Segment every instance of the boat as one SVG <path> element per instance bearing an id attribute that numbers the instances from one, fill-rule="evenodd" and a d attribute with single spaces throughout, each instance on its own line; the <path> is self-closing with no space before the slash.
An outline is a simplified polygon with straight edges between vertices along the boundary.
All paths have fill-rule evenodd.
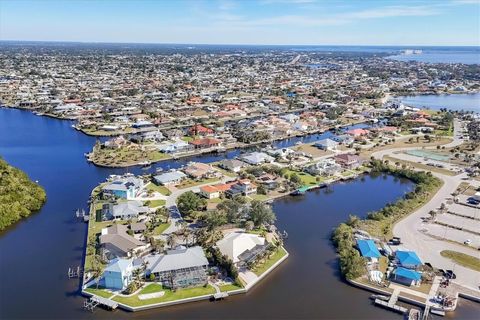
<path id="1" fill-rule="evenodd" d="M 390 298 L 387 296 L 378 294 L 374 294 L 370 296 L 370 299 L 374 300 L 379 299 L 384 301 L 388 301 Z"/>
<path id="2" fill-rule="evenodd" d="M 417 309 L 412 308 L 412 309 L 409 310 L 408 318 L 406 319 L 411 320 L 420 320 L 421 318 L 421 312 Z"/>
<path id="3" fill-rule="evenodd" d="M 150 166 L 151 164 L 151 162 L 149 161 L 142 161 L 144 162 L 140 162 L 139 165 L 146 167 Z"/>

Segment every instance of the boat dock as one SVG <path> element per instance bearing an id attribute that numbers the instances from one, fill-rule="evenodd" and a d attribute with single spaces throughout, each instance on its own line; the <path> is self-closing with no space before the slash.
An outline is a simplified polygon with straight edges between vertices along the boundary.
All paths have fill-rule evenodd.
<path id="1" fill-rule="evenodd" d="M 114 310 L 118 307 L 118 303 L 112 300 L 104 298 L 97 296 L 92 296 L 89 300 L 85 300 L 84 304 L 84 308 L 89 311 L 93 312 L 94 308 L 98 306 L 98 305 L 102 305 L 112 310 Z"/>
<path id="2" fill-rule="evenodd" d="M 228 297 L 228 292 L 218 292 L 213 295 L 213 299 L 216 300 L 220 300 L 225 298 Z"/>
<path id="3" fill-rule="evenodd" d="M 408 309 L 404 307 L 400 306 L 396 304 L 398 300 L 399 290 L 395 290 L 390 297 L 388 301 L 385 301 L 381 299 L 377 298 L 374 300 L 375 304 L 386 308 L 403 314 L 407 313 Z"/>

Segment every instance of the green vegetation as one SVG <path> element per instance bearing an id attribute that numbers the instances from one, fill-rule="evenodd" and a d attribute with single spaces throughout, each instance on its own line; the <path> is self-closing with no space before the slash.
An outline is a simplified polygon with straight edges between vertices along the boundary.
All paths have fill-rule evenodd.
<path id="1" fill-rule="evenodd" d="M 151 200 L 147 201 L 149 207 L 152 208 L 158 207 L 160 206 L 164 206 L 166 203 L 166 201 L 161 199 L 157 200 Z"/>
<path id="2" fill-rule="evenodd" d="M 40 209 L 46 200 L 46 194 L 43 188 L 34 182 L 30 180 L 28 176 L 22 171 L 7 164 L 7 162 L 0 158 L 0 230 L 2 230 L 23 218 L 28 217 L 31 213 Z"/>
<path id="3" fill-rule="evenodd" d="M 210 183 L 218 182 L 221 179 L 217 178 L 211 178 L 207 179 L 196 180 L 188 179 L 182 181 L 182 182 L 175 186 L 179 189 L 182 189 L 200 185 Z"/>
<path id="4" fill-rule="evenodd" d="M 101 147 L 100 145 L 96 145 L 93 149 L 91 160 L 97 165 L 108 166 L 128 166 L 136 164 L 143 161 L 150 161 L 155 162 L 167 159 L 171 159 L 170 155 L 154 150 L 143 151 L 139 146 L 131 145 L 115 149 Z"/>
<path id="5" fill-rule="evenodd" d="M 429 172 L 417 171 L 389 166 L 387 161 L 371 160 L 370 165 L 373 173 L 387 173 L 411 180 L 416 184 L 415 189 L 393 204 L 388 204 L 379 211 L 369 213 L 366 219 L 360 219 L 355 216 L 350 216 L 349 222 L 340 224 L 333 233 L 332 240 L 336 246 L 340 261 L 340 268 L 343 275 L 348 279 L 355 279 L 364 274 L 365 261 L 354 247 L 355 243 L 353 235 L 355 229 L 361 229 L 379 238 L 387 238 L 391 236 L 392 230 L 394 223 L 411 213 L 429 201 L 442 185 L 442 181 L 435 177 Z"/>
<path id="6" fill-rule="evenodd" d="M 244 287 L 240 285 L 239 285 L 235 283 L 234 284 L 230 284 L 221 286 L 219 286 L 221 292 L 231 291 L 236 290 L 242 289 Z"/>
<path id="7" fill-rule="evenodd" d="M 206 200 L 202 198 L 198 195 L 191 191 L 189 191 L 180 195 L 177 200 L 177 205 L 180 212 L 183 216 L 189 216 L 194 212 L 204 208 L 206 205 Z"/>
<path id="8" fill-rule="evenodd" d="M 300 184 L 309 186 L 318 184 L 316 177 L 307 173 L 288 169 L 287 168 L 286 173 L 292 182 Z"/>
<path id="9" fill-rule="evenodd" d="M 105 290 L 104 288 L 100 287 L 99 288 L 89 287 L 90 288 L 86 288 L 85 291 L 92 294 L 102 297 L 107 298 L 111 298 L 109 297 L 113 296 L 113 293 Z"/>
<path id="10" fill-rule="evenodd" d="M 153 235 L 161 235 L 170 225 L 170 223 L 164 223 L 157 226 L 153 229 Z"/>
<path id="11" fill-rule="evenodd" d="M 210 295 L 215 293 L 215 289 L 209 285 L 206 287 L 200 287 L 181 289 L 174 291 L 162 287 L 156 284 L 151 284 L 144 288 L 139 294 L 151 293 L 164 291 L 164 295 L 161 297 L 144 300 L 140 300 L 138 297 L 138 294 L 128 297 L 117 296 L 113 298 L 113 300 L 133 307 L 165 302 L 189 298 L 206 295 Z M 150 286 L 156 286 L 151 288 Z"/>
<path id="12" fill-rule="evenodd" d="M 476 257 L 459 252 L 448 250 L 444 250 L 440 252 L 442 256 L 448 258 L 452 260 L 456 263 L 461 265 L 465 267 L 476 271 L 480 271 L 480 258 Z"/>
<path id="13" fill-rule="evenodd" d="M 150 190 L 154 192 L 157 192 L 163 195 L 168 196 L 171 194 L 171 191 L 167 188 L 164 186 L 153 184 L 155 183 L 151 183 L 146 186 L 147 190 Z"/>
<path id="14" fill-rule="evenodd" d="M 271 267 L 278 261 L 287 254 L 286 250 L 282 247 L 280 247 L 276 249 L 276 250 L 265 262 L 255 266 L 254 270 L 251 270 L 258 276 L 259 276 L 269 269 Z"/>

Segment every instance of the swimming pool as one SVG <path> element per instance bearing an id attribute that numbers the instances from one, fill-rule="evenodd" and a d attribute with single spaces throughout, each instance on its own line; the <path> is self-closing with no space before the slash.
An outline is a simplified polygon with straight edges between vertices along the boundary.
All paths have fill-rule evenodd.
<path id="1" fill-rule="evenodd" d="M 433 152 L 422 150 L 409 150 L 411 151 L 406 151 L 406 154 L 412 155 L 414 156 L 421 157 L 433 160 L 442 161 L 447 161 L 451 158 L 447 155 L 444 155 Z"/>

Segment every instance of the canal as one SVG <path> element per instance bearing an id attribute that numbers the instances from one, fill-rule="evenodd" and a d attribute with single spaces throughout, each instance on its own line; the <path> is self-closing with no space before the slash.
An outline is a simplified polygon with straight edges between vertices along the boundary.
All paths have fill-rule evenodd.
<path id="1" fill-rule="evenodd" d="M 393 201 L 412 188 L 411 182 L 384 175 L 369 175 L 347 183 L 338 183 L 329 188 L 308 193 L 302 197 L 289 197 L 275 201 L 273 206 L 278 218 L 277 224 L 280 230 L 287 230 L 290 235 L 285 246 L 290 253 L 289 259 L 246 295 L 231 297 L 221 302 L 200 302 L 136 313 L 129 313 L 118 310 L 113 313 L 99 309 L 92 315 L 82 309 L 84 297 L 79 296 L 79 281 L 67 280 L 67 269 L 82 264 L 87 225 L 74 220 L 74 210 L 85 207 L 91 189 L 111 174 L 120 174 L 129 171 L 138 174 L 146 171 L 137 168 L 125 169 L 112 169 L 100 168 L 86 162 L 83 154 L 91 149 L 95 139 L 72 129 L 70 122 L 35 116 L 29 112 L 10 109 L 0 109 L 0 155 L 13 165 L 19 167 L 46 188 L 48 200 L 42 210 L 0 234 L 0 319 L 21 318 L 134 318 L 143 319 L 156 317 L 160 319 L 189 318 L 276 318 L 326 318 L 401 319 L 398 315 L 371 305 L 368 293 L 345 284 L 340 277 L 334 250 L 329 240 L 330 231 L 352 213 L 362 216 Z M 209 162 L 235 156 L 239 151 L 233 151 L 226 154 L 163 162 L 159 164 L 164 168 L 177 167 L 190 160 Z M 478 305 L 462 300 L 461 307 L 456 313 L 456 318 L 474 318 L 479 312 Z M 282 147 L 294 144 L 297 140 L 279 142 Z"/>

